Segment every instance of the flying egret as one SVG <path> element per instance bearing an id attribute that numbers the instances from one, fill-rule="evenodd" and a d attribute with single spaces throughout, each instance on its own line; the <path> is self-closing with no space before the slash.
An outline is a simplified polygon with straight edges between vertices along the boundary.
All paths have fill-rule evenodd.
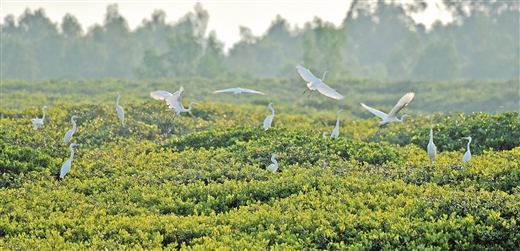
<path id="1" fill-rule="evenodd" d="M 305 90 L 304 93 L 310 90 L 309 96 L 308 94 L 309 97 L 312 92 L 312 91 L 317 90 L 322 94 L 328 97 L 339 100 L 343 99 L 344 97 L 333 89 L 326 85 L 323 81 L 328 71 L 325 71 L 321 80 L 317 78 L 307 69 L 298 64 L 296 68 L 300 75 L 304 80 L 308 82 L 307 85 L 308 89 Z"/>
<path id="2" fill-rule="evenodd" d="M 462 139 L 466 139 L 469 140 L 467 144 L 467 150 L 464 154 L 462 160 L 464 162 L 466 162 L 470 160 L 471 158 L 470 145 L 472 138 L 469 136 L 465 137 L 462 137 Z"/>
<path id="3" fill-rule="evenodd" d="M 433 163 L 435 161 L 436 155 L 436 147 L 433 141 L 432 125 L 430 125 L 430 139 L 428 144 L 427 147 L 428 156 L 429 156 L 431 162 Z"/>
<path id="4" fill-rule="evenodd" d="M 34 129 L 35 130 L 39 128 L 39 126 L 40 126 L 44 124 L 45 115 L 45 111 L 48 109 L 47 106 L 44 106 L 42 109 L 42 111 L 43 115 L 41 119 L 39 118 L 35 118 L 31 119 L 32 122 L 34 126 L 33 130 Z"/>
<path id="5" fill-rule="evenodd" d="M 278 163 L 276 159 L 277 158 L 282 157 L 276 154 L 273 154 L 271 158 L 271 160 L 273 163 L 268 166 L 267 169 L 271 169 L 274 174 L 278 168 Z"/>
<path id="6" fill-rule="evenodd" d="M 401 116 L 401 120 L 396 117 L 397 113 L 411 102 L 414 96 L 414 92 L 410 92 L 406 94 L 405 94 L 390 111 L 388 114 L 385 113 L 367 106 L 363 103 L 360 103 L 363 107 L 373 114 L 382 119 L 382 121 L 378 124 L 380 127 L 393 122 L 403 122 L 404 118 L 409 117 L 411 117 L 409 115 L 405 114 Z"/>
<path id="7" fill-rule="evenodd" d="M 265 93 L 249 89 L 238 87 L 234 88 L 230 88 L 221 90 L 217 90 L 212 92 L 213 94 L 227 92 L 233 92 L 233 96 L 243 93 L 250 93 L 264 95 L 268 94 L 266 93 Z"/>
<path id="8" fill-rule="evenodd" d="M 267 116 L 264 121 L 264 129 L 267 130 L 271 127 L 271 124 L 275 114 L 274 108 L 272 107 L 274 103 L 275 102 L 270 102 L 269 105 L 270 110 L 271 108 L 272 114 L 272 115 Z"/>
<path id="9" fill-rule="evenodd" d="M 79 146 L 79 145 L 75 143 L 71 143 L 69 147 L 71 153 L 70 158 L 66 161 L 64 163 L 61 168 L 60 175 L 61 180 L 69 172 L 71 168 L 71 164 L 74 156 L 74 151 L 73 147 Z"/>
<path id="10" fill-rule="evenodd" d="M 189 104 L 187 109 L 183 106 L 182 101 L 182 97 L 184 90 L 185 89 L 181 86 L 179 90 L 179 91 L 174 92 L 173 94 L 166 91 L 160 90 L 149 93 L 151 97 L 157 100 L 165 100 L 169 107 L 175 114 L 175 116 L 179 115 L 182 112 L 187 112 L 191 110 L 193 105 L 197 103 L 193 102 Z"/>
<path id="11" fill-rule="evenodd" d="M 340 117 L 340 113 L 344 110 L 339 110 L 337 114 L 337 120 L 336 125 L 332 132 L 330 136 L 331 140 L 334 137 L 338 137 L 339 135 L 339 127 Z"/>
<path id="12" fill-rule="evenodd" d="M 82 118 L 75 115 L 74 114 L 71 118 L 71 122 L 73 123 L 73 128 L 67 131 L 64 137 L 64 142 L 67 143 L 70 141 L 76 129 L 76 123 L 74 119 L 78 118 Z"/>
<path id="13" fill-rule="evenodd" d="M 116 103 L 116 108 L 118 116 L 123 126 L 124 126 L 124 111 L 122 107 L 121 106 L 120 107 L 118 103 L 120 99 L 120 95 L 117 91 L 118 98 L 117 96 Z"/>

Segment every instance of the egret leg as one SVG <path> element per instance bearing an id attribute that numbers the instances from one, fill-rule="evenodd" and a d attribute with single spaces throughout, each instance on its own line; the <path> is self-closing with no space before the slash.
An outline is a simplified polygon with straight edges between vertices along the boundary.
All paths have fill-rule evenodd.
<path id="1" fill-rule="evenodd" d="M 305 90 L 302 94 L 302 95 L 306 93 L 309 89 L 305 89 Z"/>
<path id="2" fill-rule="evenodd" d="M 309 98 L 313 91 L 314 90 L 311 90 L 308 96 L 308 98 Z"/>

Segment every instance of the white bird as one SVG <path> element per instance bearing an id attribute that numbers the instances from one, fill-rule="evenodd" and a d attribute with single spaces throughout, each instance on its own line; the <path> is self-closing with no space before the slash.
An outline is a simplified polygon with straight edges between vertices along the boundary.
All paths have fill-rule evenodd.
<path id="1" fill-rule="evenodd" d="M 344 97 L 333 89 L 326 85 L 323 81 L 328 71 L 325 71 L 321 80 L 317 78 L 307 69 L 298 64 L 296 68 L 300 75 L 304 80 L 308 82 L 307 85 L 308 89 L 304 91 L 304 93 L 309 90 L 310 90 L 309 97 L 312 92 L 312 91 L 317 90 L 322 94 L 328 97 L 339 100 L 343 99 Z"/>
<path id="2" fill-rule="evenodd" d="M 277 171 L 278 167 L 278 163 L 276 159 L 277 158 L 281 157 L 276 154 L 273 154 L 271 158 L 271 160 L 273 163 L 268 166 L 267 169 L 271 169 L 273 173 Z"/>
<path id="3" fill-rule="evenodd" d="M 118 116 L 123 126 L 124 126 L 124 111 L 122 107 L 121 106 L 120 107 L 118 103 L 120 99 L 120 95 L 117 91 L 118 98 L 117 96 L 116 103 L 116 108 Z"/>
<path id="4" fill-rule="evenodd" d="M 396 122 L 403 122 L 404 118 L 409 117 L 411 117 L 409 115 L 405 114 L 401 116 L 401 120 L 396 117 L 397 113 L 411 102 L 414 96 L 414 92 L 410 92 L 406 94 L 405 94 L 390 111 L 388 114 L 385 113 L 365 105 L 364 103 L 360 103 L 363 107 L 373 114 L 382 119 L 382 120 L 383 121 L 379 122 L 379 126 L 383 126 L 389 123 Z"/>
<path id="5" fill-rule="evenodd" d="M 250 93 L 264 95 L 268 94 L 266 93 L 265 93 L 249 89 L 238 87 L 234 88 L 230 88 L 221 90 L 217 90 L 212 92 L 213 94 L 227 92 L 232 92 L 233 94 L 233 96 L 243 93 Z"/>
<path id="6" fill-rule="evenodd" d="M 160 90 L 149 93 L 151 97 L 157 100 L 165 100 L 169 107 L 175 114 L 175 116 L 179 115 L 182 112 L 187 112 L 191 110 L 193 105 L 197 103 L 193 102 L 189 104 L 187 109 L 183 106 L 182 101 L 182 97 L 184 90 L 185 89 L 181 86 L 179 90 L 179 91 L 174 92 L 173 94 L 166 91 Z"/>
<path id="7" fill-rule="evenodd" d="M 336 125 L 332 132 L 330 136 L 331 140 L 334 137 L 338 137 L 339 135 L 339 127 L 340 117 L 340 113 L 344 110 L 339 110 L 337 114 L 337 120 Z"/>
<path id="8" fill-rule="evenodd" d="M 35 118 L 31 119 L 32 122 L 34 126 L 33 130 L 34 129 L 35 130 L 39 128 L 39 126 L 40 126 L 44 124 L 45 115 L 45 111 L 48 109 L 47 106 L 44 106 L 42 109 L 42 111 L 43 115 L 41 119 L 39 118 Z"/>
<path id="9" fill-rule="evenodd" d="M 269 103 L 269 108 L 271 109 L 272 113 L 272 115 L 267 116 L 264 121 L 264 129 L 267 130 L 271 127 L 271 124 L 275 114 L 274 108 L 272 107 L 274 103 L 272 102 Z"/>
<path id="10" fill-rule="evenodd" d="M 326 138 L 326 135 L 330 133 L 327 132 L 323 132 L 322 135 L 323 138 Z"/>
<path id="11" fill-rule="evenodd" d="M 73 120 L 77 118 L 82 118 L 75 115 L 74 114 L 71 118 L 71 122 L 73 123 L 73 128 L 67 131 L 65 135 L 64 136 L 64 142 L 67 143 L 70 141 L 76 129 L 76 122 Z"/>
<path id="12" fill-rule="evenodd" d="M 429 156 L 431 162 L 433 163 L 435 161 L 436 155 L 436 147 L 433 141 L 432 125 L 430 125 L 430 139 L 428 144 L 427 147 L 428 156 Z"/>
<path id="13" fill-rule="evenodd" d="M 71 153 L 70 158 L 66 161 L 64 163 L 61 168 L 60 174 L 60 178 L 64 178 L 65 175 L 69 172 L 71 168 L 71 164 L 74 156 L 74 151 L 73 147 L 79 146 L 79 145 L 75 143 L 71 143 L 69 147 Z"/>
<path id="14" fill-rule="evenodd" d="M 469 140 L 467 144 L 467 150 L 464 154 L 462 160 L 464 162 L 466 162 L 470 160 L 471 158 L 470 145 L 472 138 L 469 136 L 465 137 L 461 138 L 464 139 L 465 139 Z"/>

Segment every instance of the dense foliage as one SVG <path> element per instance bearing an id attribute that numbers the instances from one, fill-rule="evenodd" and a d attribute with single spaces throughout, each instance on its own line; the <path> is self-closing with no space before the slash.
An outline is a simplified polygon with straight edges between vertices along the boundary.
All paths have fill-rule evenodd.
<path id="1" fill-rule="evenodd" d="M 32 129 L 31 118 L 41 117 L 41 108 L 8 109 L 0 107 L 0 171 L 0 248 L 12 250 L 130 249 L 261 250 L 271 249 L 298 250 L 416 250 L 513 250 L 520 246 L 520 141 L 520 120 L 517 112 L 464 114 L 455 112 L 427 117 L 417 116 L 403 123 L 389 125 L 376 134 L 376 118 L 353 120 L 344 115 L 340 122 L 340 138 L 322 138 L 322 131 L 331 131 L 335 123 L 335 111 L 301 113 L 282 102 L 275 104 L 276 113 L 272 128 L 264 132 L 262 121 L 270 112 L 265 101 L 260 99 L 248 104 L 201 101 L 190 113 L 183 113 L 174 119 L 163 102 L 124 101 L 124 91 L 120 102 L 126 113 L 125 127 L 119 124 L 114 106 L 99 105 L 90 98 L 84 106 L 62 102 L 49 107 L 44 124 L 37 130 Z M 71 126 L 70 115 L 80 116 L 72 142 L 81 144 L 72 162 L 71 172 L 63 179 L 58 178 L 62 163 L 69 158 L 68 144 L 63 143 L 63 135 Z M 434 126 L 434 139 L 438 148 L 437 160 L 431 164 L 425 151 L 430 121 Z M 460 136 L 473 136 L 471 161 L 465 164 L 460 160 L 467 144 Z M 278 172 L 273 173 L 265 170 L 273 153 L 281 155 Z"/>

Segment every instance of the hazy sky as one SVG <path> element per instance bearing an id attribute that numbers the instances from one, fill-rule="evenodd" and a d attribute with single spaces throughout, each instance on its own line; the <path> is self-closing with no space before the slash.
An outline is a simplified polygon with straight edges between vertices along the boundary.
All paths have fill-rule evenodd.
<path id="1" fill-rule="evenodd" d="M 351 2 L 349 1 L 258 1 L 199 1 L 210 16 L 208 27 L 208 31 L 215 30 L 218 39 L 224 42 L 227 49 L 239 40 L 239 25 L 250 28 L 254 35 L 263 35 L 278 13 L 293 26 L 297 25 L 301 27 L 307 22 L 311 21 L 316 16 L 333 23 L 339 25 L 345 17 Z M 128 22 L 131 29 L 135 29 L 145 19 L 150 19 L 152 13 L 157 9 L 163 10 L 167 13 L 166 22 L 176 21 L 187 13 L 193 11 L 196 1 L 107 1 L 43 1 L 1 0 L 1 9 L 2 23 L 5 16 L 12 14 L 17 18 L 21 16 L 26 8 L 33 10 L 43 8 L 46 14 L 53 22 L 60 23 L 65 14 L 69 13 L 76 17 L 83 26 L 84 32 L 95 23 L 102 24 L 107 5 L 117 3 L 121 14 Z M 445 21 L 449 20 L 449 15 L 437 8 L 441 0 L 436 1 L 428 1 L 430 7 L 424 14 L 413 16 L 418 21 L 424 23 L 428 26 L 434 21 L 438 19 Z"/>

